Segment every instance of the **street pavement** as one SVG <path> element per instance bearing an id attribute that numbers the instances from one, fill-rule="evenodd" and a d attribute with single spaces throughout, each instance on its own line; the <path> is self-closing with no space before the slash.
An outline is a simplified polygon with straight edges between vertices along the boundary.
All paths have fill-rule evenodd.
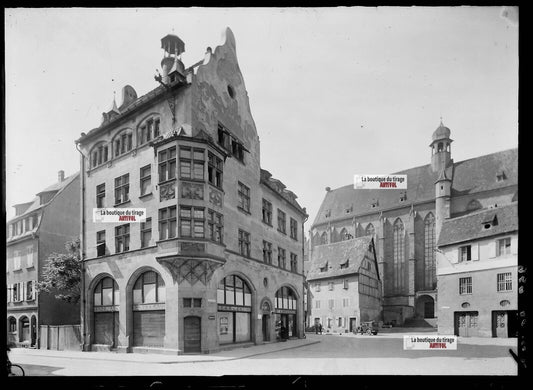
<path id="1" fill-rule="evenodd" d="M 30 376 L 38 375 L 83 376 L 206 376 L 239 375 L 502 375 L 517 375 L 517 366 L 508 349 L 517 350 L 516 339 L 468 338 L 459 338 L 457 350 L 403 350 L 403 334 L 413 334 L 431 335 L 436 333 L 411 330 L 404 332 L 379 334 L 374 336 L 346 334 L 310 334 L 304 339 L 239 348 L 206 355 L 123 354 L 110 352 L 53 351 L 24 349 L 13 349 L 10 355 L 11 361 L 22 365 Z"/>

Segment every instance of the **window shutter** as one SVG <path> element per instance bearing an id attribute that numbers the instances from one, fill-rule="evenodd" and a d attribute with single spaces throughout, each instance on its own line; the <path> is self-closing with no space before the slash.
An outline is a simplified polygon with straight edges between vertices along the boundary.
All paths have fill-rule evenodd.
<path id="1" fill-rule="evenodd" d="M 36 298 L 36 280 L 33 280 L 32 283 L 32 300 L 35 300 Z"/>
<path id="2" fill-rule="evenodd" d="M 511 253 L 513 254 L 517 254 L 518 252 L 518 237 L 516 236 L 512 237 L 511 238 Z"/>
<path id="3" fill-rule="evenodd" d="M 461 261 L 461 248 L 459 248 L 461 247 L 457 248 L 457 259 L 456 263 L 460 263 Z"/>
<path id="4" fill-rule="evenodd" d="M 471 255 L 472 261 L 478 261 L 479 259 L 479 247 L 478 243 L 475 243 L 471 244 Z"/>
<path id="5" fill-rule="evenodd" d="M 12 302 L 12 286 L 13 285 L 9 284 L 7 286 L 7 299 L 8 303 L 11 302 Z"/>
<path id="6" fill-rule="evenodd" d="M 19 300 L 24 301 L 26 300 L 26 284 L 25 282 L 21 282 L 21 299 Z"/>
<path id="7" fill-rule="evenodd" d="M 493 241 L 489 243 L 489 258 L 495 258 L 496 256 L 496 241 Z"/>

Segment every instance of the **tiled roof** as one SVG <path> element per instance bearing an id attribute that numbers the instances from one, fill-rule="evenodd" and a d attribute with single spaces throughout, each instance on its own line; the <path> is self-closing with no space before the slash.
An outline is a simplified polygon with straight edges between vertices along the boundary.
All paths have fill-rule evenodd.
<path id="1" fill-rule="evenodd" d="M 358 273 L 359 268 L 372 242 L 372 236 L 365 236 L 329 244 L 317 246 L 313 249 L 310 262 L 310 268 L 307 277 L 308 280 L 313 280 L 325 278 L 334 277 L 350 274 Z M 341 268 L 341 264 L 345 264 L 347 260 L 349 265 L 345 268 Z M 322 272 L 321 269 L 327 265 L 327 271 Z"/>
<path id="2" fill-rule="evenodd" d="M 452 180 L 452 197 L 457 195 L 477 193 L 482 191 L 516 185 L 518 181 L 518 149 L 515 148 L 462 161 L 456 162 L 446 170 L 446 176 Z M 313 226 L 326 223 L 331 220 L 343 217 L 351 217 L 401 206 L 400 195 L 406 190 L 398 189 L 389 189 L 385 190 L 375 189 L 354 189 L 354 185 L 350 184 L 333 190 L 328 191 L 314 221 Z M 435 199 L 435 189 L 434 185 L 440 172 L 433 172 L 429 164 L 393 173 L 407 175 L 407 199 L 403 204 L 407 205 L 424 201 L 431 201 Z M 496 176 L 505 171 L 506 180 L 498 181 Z M 374 199 L 378 201 L 378 205 L 372 209 L 371 204 Z M 346 214 L 346 209 L 353 205 L 353 211 Z M 330 216 L 326 219 L 326 211 L 330 211 Z"/>
<path id="3" fill-rule="evenodd" d="M 459 217 L 450 219 L 444 221 L 439 237 L 437 246 L 442 246 L 478 239 L 511 232 L 518 230 L 518 205 L 515 201 L 514 203 L 507 205 L 484 210 Z M 485 229 L 484 225 L 488 222 L 492 222 L 496 218 L 498 224 L 491 224 L 491 228 Z"/>
<path id="4" fill-rule="evenodd" d="M 79 174 L 79 172 L 65 178 L 62 182 L 58 182 L 46 188 L 38 193 L 39 194 L 46 192 L 51 192 L 56 191 L 58 192 L 64 188 L 74 180 Z M 23 218 L 32 212 L 44 206 L 40 204 L 40 197 L 36 196 L 32 201 L 27 203 L 31 203 L 27 210 L 22 214 L 18 216 L 14 217 L 6 223 L 11 223 L 12 221 L 21 219 Z"/>
<path id="5" fill-rule="evenodd" d="M 273 191 L 278 194 L 302 213 L 307 215 L 305 208 L 302 208 L 296 200 L 298 196 L 291 191 L 286 189 L 286 186 L 279 180 L 272 177 L 271 173 L 266 170 L 261 169 L 260 174 L 260 181 L 269 188 Z"/>

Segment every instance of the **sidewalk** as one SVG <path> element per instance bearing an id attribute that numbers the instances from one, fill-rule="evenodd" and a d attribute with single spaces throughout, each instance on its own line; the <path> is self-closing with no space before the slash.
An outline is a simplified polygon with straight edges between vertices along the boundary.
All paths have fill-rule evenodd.
<path id="1" fill-rule="evenodd" d="M 324 333 L 321 335 L 317 335 L 313 334 L 313 336 L 320 337 L 328 337 L 332 336 L 337 337 L 375 338 L 380 338 L 384 337 L 389 338 L 403 339 L 404 334 L 405 335 L 436 336 L 440 335 L 434 328 L 405 328 L 398 327 L 390 329 L 387 328 L 379 330 L 377 335 L 370 336 L 365 334 L 365 335 L 349 333 Z M 518 347 L 517 338 L 502 338 L 480 337 L 458 337 L 458 345 L 464 344 L 473 345 L 486 345 Z"/>
<path id="2" fill-rule="evenodd" d="M 321 342 L 320 340 L 305 338 L 307 339 L 294 339 L 283 342 L 276 342 L 245 347 L 237 347 L 233 349 L 209 354 L 199 354 L 167 355 L 155 353 L 133 353 L 99 352 L 63 351 L 22 348 L 12 348 L 10 354 L 10 360 L 16 361 L 16 355 L 35 356 L 40 356 L 88 360 L 134 362 L 170 364 L 181 363 L 191 363 L 210 362 L 234 360 L 286 350 L 316 344 Z"/>

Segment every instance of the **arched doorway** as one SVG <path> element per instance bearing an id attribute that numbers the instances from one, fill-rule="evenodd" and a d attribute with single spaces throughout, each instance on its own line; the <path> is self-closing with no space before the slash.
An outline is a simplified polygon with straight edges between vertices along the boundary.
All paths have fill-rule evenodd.
<path id="1" fill-rule="evenodd" d="M 298 336 L 297 331 L 297 300 L 295 292 L 289 287 L 285 286 L 282 287 L 276 292 L 275 299 L 276 327 L 280 327 L 280 334 L 281 338 L 295 337 Z"/>
<path id="2" fill-rule="evenodd" d="M 197 352 L 201 352 L 201 318 L 197 316 L 188 316 L 184 318 L 184 352 L 189 353 Z"/>
<path id="3" fill-rule="evenodd" d="M 31 318 L 31 328 L 30 332 L 31 342 L 31 346 L 35 346 L 37 341 L 37 324 L 36 317 L 34 314 Z"/>
<path id="4" fill-rule="evenodd" d="M 427 295 L 421 295 L 417 300 L 416 309 L 416 313 L 417 317 L 422 318 L 435 318 L 435 301 L 431 296 Z"/>
<path id="5" fill-rule="evenodd" d="M 219 342 L 221 344 L 225 344 L 251 341 L 251 326 L 252 296 L 250 287 L 245 280 L 236 275 L 229 275 L 220 281 L 217 291 Z"/>
<path id="6" fill-rule="evenodd" d="M 262 315 L 262 329 L 263 341 L 270 341 L 271 321 L 271 308 L 270 303 L 266 300 L 262 303 L 261 307 Z"/>
<path id="7" fill-rule="evenodd" d="M 30 342 L 30 321 L 28 317 L 26 316 L 22 316 L 19 320 L 19 342 Z"/>
<path id="8" fill-rule="evenodd" d="M 15 345 L 15 344 L 17 340 L 17 321 L 15 317 L 9 317 L 8 320 L 7 335 L 7 339 L 8 345 Z"/>
<path id="9" fill-rule="evenodd" d="M 133 296 L 133 346 L 160 347 L 164 347 L 165 327 L 165 285 L 161 276 L 156 271 L 147 271 L 140 275 L 135 282 L 132 292 Z"/>
<path id="10" fill-rule="evenodd" d="M 93 293 L 94 328 L 94 344 L 99 344 L 108 345 L 115 348 L 118 344 L 119 324 L 119 310 L 120 296 L 118 286 L 115 280 L 110 277 L 104 277 L 95 287 Z"/>

